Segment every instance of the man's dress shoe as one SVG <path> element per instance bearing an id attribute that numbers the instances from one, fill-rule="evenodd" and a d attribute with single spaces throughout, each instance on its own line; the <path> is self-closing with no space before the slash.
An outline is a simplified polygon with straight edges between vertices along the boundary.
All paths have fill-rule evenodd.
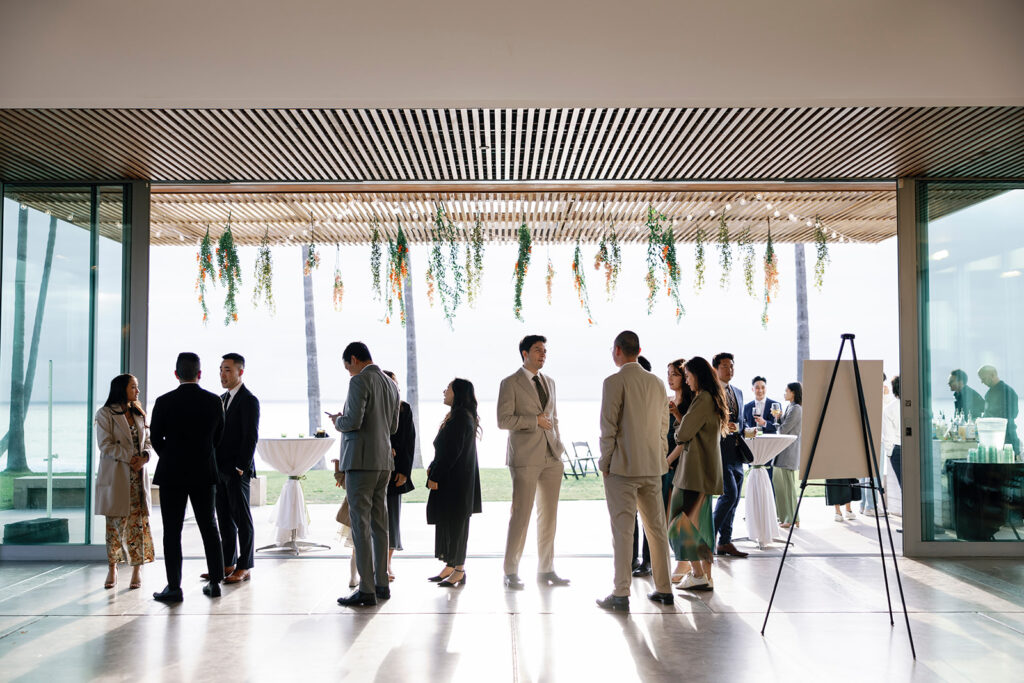
<path id="1" fill-rule="evenodd" d="M 567 586 L 570 584 L 570 580 L 560 577 L 553 571 L 538 574 L 538 583 L 545 584 L 551 586 Z"/>
<path id="2" fill-rule="evenodd" d="M 218 582 L 214 581 L 210 581 L 202 590 L 205 595 L 212 598 L 221 596 L 221 590 Z"/>
<path id="3" fill-rule="evenodd" d="M 746 558 L 750 554 L 737 549 L 732 542 L 725 544 L 719 544 L 717 547 L 717 555 L 727 555 L 740 558 Z"/>
<path id="4" fill-rule="evenodd" d="M 251 577 L 250 570 L 246 569 L 238 569 L 227 575 L 223 582 L 226 584 L 233 584 L 250 581 Z"/>
<path id="5" fill-rule="evenodd" d="M 503 583 L 506 588 L 513 590 L 521 590 L 526 587 L 517 574 L 508 574 L 504 576 Z"/>
<path id="6" fill-rule="evenodd" d="M 153 593 L 154 600 L 164 603 L 175 603 L 183 601 L 183 594 L 181 588 L 173 589 L 169 587 L 165 587 L 162 591 Z"/>
<path id="7" fill-rule="evenodd" d="M 599 607 L 611 611 L 629 612 L 629 600 L 627 596 L 620 596 L 610 595 L 603 599 L 598 599 L 596 602 Z"/>
<path id="8" fill-rule="evenodd" d="M 231 575 L 235 570 L 235 566 L 224 566 L 224 576 L 226 577 Z M 210 577 L 209 573 L 205 572 L 200 575 L 201 580 L 205 581 L 209 581 Z"/>
<path id="9" fill-rule="evenodd" d="M 364 593 L 357 590 L 347 597 L 342 597 L 337 599 L 337 603 L 342 606 L 351 607 L 373 606 L 377 604 L 377 598 L 375 593 Z"/>
<path id="10" fill-rule="evenodd" d="M 649 593 L 647 597 L 654 602 L 658 602 L 665 605 L 672 605 L 674 602 L 674 596 L 670 593 L 662 593 L 656 591 Z"/>
<path id="11" fill-rule="evenodd" d="M 391 595 L 390 587 L 386 586 L 375 586 L 375 595 L 377 599 L 384 600 L 390 599 Z"/>
<path id="12" fill-rule="evenodd" d="M 644 563 L 633 569 L 632 574 L 633 577 L 641 577 L 650 576 L 652 573 L 651 565 Z"/>

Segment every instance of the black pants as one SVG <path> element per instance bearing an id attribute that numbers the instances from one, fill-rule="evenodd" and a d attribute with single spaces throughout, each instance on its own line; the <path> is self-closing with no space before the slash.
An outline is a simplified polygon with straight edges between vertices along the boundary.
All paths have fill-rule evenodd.
<path id="1" fill-rule="evenodd" d="M 218 582 L 223 579 L 223 560 L 221 552 L 221 545 L 214 517 L 215 484 L 177 486 L 161 485 L 160 490 L 161 515 L 163 524 L 163 547 L 168 588 L 179 589 L 181 585 L 182 563 L 182 553 L 181 538 L 187 504 L 190 500 L 202 538 L 210 579 Z"/>
<path id="2" fill-rule="evenodd" d="M 634 568 L 637 564 L 638 553 L 642 564 L 650 566 L 651 560 L 649 544 L 645 533 L 642 527 L 639 523 L 639 516 L 636 517 L 634 527 L 632 555 Z M 642 546 L 642 551 L 640 540 L 641 535 L 643 537 Z"/>
<path id="3" fill-rule="evenodd" d="M 251 569 L 254 564 L 254 527 L 250 507 L 250 495 L 251 481 L 248 474 L 238 476 L 237 471 L 232 471 L 228 476 L 222 473 L 217 485 L 216 496 L 216 511 L 222 550 L 223 560 L 227 566 L 233 566 L 237 569 Z"/>
<path id="4" fill-rule="evenodd" d="M 400 531 L 401 497 L 402 494 L 394 493 L 388 493 L 386 497 L 386 504 L 388 516 L 389 544 L 390 549 L 402 550 Z"/>
<path id="5" fill-rule="evenodd" d="M 902 466 L 901 445 L 895 444 L 890 459 L 894 473 L 902 490 Z"/>
<path id="6" fill-rule="evenodd" d="M 455 567 L 464 565 L 466 559 L 470 517 L 457 520 L 445 520 L 437 524 L 435 528 L 435 557 L 445 562 L 447 566 Z"/>
<path id="7" fill-rule="evenodd" d="M 723 494 L 718 499 L 714 511 L 714 523 L 719 545 L 724 545 L 732 542 L 732 531 L 734 518 L 738 504 L 743 480 L 743 467 L 741 463 L 732 462 L 723 465 Z"/>

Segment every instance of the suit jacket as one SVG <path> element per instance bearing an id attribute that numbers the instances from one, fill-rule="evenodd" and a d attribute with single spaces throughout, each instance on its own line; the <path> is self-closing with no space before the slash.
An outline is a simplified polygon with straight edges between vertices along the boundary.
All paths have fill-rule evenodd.
<path id="1" fill-rule="evenodd" d="M 979 393 L 969 386 L 965 385 L 960 392 L 954 392 L 954 401 L 955 411 L 965 416 L 969 416 L 976 419 L 982 416 L 985 411 L 985 400 Z"/>
<path id="2" fill-rule="evenodd" d="M 135 455 L 147 455 L 151 457 L 153 452 L 144 416 L 131 414 L 139 434 L 140 450 L 136 452 L 129 427 L 122 413 L 105 406 L 95 412 L 94 427 L 100 457 L 96 482 L 94 514 L 126 518 L 130 512 L 130 460 Z M 145 504 L 144 513 L 148 516 L 150 508 L 150 489 L 147 468 L 143 466 L 141 474 Z"/>
<path id="3" fill-rule="evenodd" d="M 761 416 L 767 423 L 762 429 L 764 434 L 773 434 L 777 433 L 777 429 L 773 423 L 774 419 L 770 412 L 772 403 L 777 401 L 766 396 L 764 403 L 764 410 Z M 754 419 L 753 412 L 756 401 L 750 401 L 743 406 L 743 423 L 748 427 L 756 427 L 757 425 Z"/>
<path id="4" fill-rule="evenodd" d="M 798 470 L 800 466 L 800 439 L 802 424 L 802 406 L 791 402 L 785 410 L 779 430 L 781 434 L 796 435 L 797 439 L 774 458 L 773 466 L 783 469 Z"/>
<path id="5" fill-rule="evenodd" d="M 395 486 L 393 476 L 388 486 L 388 495 L 401 494 L 414 490 L 411 474 L 414 459 L 416 434 L 411 407 L 407 402 L 401 401 L 397 431 L 390 438 L 392 448 L 395 452 L 394 459 L 394 466 L 395 472 L 405 475 L 406 481 L 402 487 Z"/>
<path id="6" fill-rule="evenodd" d="M 548 403 L 542 406 L 536 387 L 523 368 L 501 381 L 497 403 L 497 419 L 499 428 L 509 431 L 505 464 L 512 467 L 543 466 L 548 458 L 560 459 L 564 448 L 560 439 L 556 403 L 556 393 L 555 382 L 546 375 L 539 375 L 548 393 Z M 551 416 L 552 430 L 542 430 L 537 423 L 537 415 L 545 413 Z"/>
<path id="7" fill-rule="evenodd" d="M 183 383 L 176 389 L 159 397 L 154 404 L 151 419 L 151 443 L 159 457 L 152 483 L 160 486 L 213 485 L 217 483 L 218 477 L 215 449 L 221 440 L 224 427 L 224 414 L 222 400 L 216 395 L 204 390 L 197 383 Z"/>
<path id="8" fill-rule="evenodd" d="M 247 478 L 255 475 L 254 455 L 258 438 L 260 411 L 259 401 L 243 384 L 231 401 L 226 411 L 223 437 L 216 450 L 217 465 L 222 475 L 229 477 L 236 475 L 236 468 L 242 470 L 242 476 Z M 226 392 L 220 396 L 222 402 L 230 392 Z"/>
<path id="9" fill-rule="evenodd" d="M 429 491 L 426 509 L 428 524 L 435 524 L 466 519 L 472 514 L 482 512 L 482 500 L 476 444 L 476 426 L 468 410 L 452 411 L 450 418 L 441 427 L 433 443 L 435 451 L 434 459 L 428 467 L 429 479 L 437 483 L 438 489 Z"/>
<path id="10" fill-rule="evenodd" d="M 730 413 L 730 417 L 729 421 L 737 423 L 739 431 L 735 434 L 730 434 L 722 437 L 720 445 L 722 456 L 723 465 L 742 465 L 743 461 L 736 452 L 736 439 L 741 438 L 744 429 L 746 425 L 743 408 L 744 404 L 742 391 L 730 384 L 724 388 L 728 406 L 728 393 L 732 391 L 736 401 L 738 413 Z"/>
<path id="11" fill-rule="evenodd" d="M 399 419 L 399 398 L 397 386 L 376 364 L 370 364 L 350 379 L 347 397 L 343 412 L 335 421 L 335 426 L 342 434 L 341 456 L 339 466 L 342 471 L 355 470 L 376 470 L 393 471 L 394 461 L 391 455 L 391 435 L 397 431 Z"/>
<path id="12" fill-rule="evenodd" d="M 720 449 L 721 425 L 719 416 L 715 411 L 713 396 L 702 390 L 693 400 L 676 429 L 674 437 L 677 443 L 684 444 L 684 451 L 680 457 L 681 467 L 678 466 L 672 483 L 676 488 L 700 492 L 710 495 L 721 495 L 723 491 L 723 473 Z"/>
<path id="13" fill-rule="evenodd" d="M 663 475 L 667 470 L 667 435 L 669 420 L 667 395 L 664 383 L 655 375 L 646 371 L 636 362 L 623 364 L 618 372 L 605 379 L 602 392 L 600 451 L 599 469 L 604 472 L 633 477 Z"/>

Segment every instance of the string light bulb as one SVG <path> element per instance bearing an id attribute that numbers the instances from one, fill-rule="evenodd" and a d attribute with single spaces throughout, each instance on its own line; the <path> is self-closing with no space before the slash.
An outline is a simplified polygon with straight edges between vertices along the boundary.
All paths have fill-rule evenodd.
<path id="1" fill-rule="evenodd" d="M 715 210 L 713 209 L 712 208 L 709 212 L 709 216 L 714 217 L 715 215 Z"/>
<path id="2" fill-rule="evenodd" d="M 732 209 L 732 205 L 729 203 L 728 202 L 725 206 L 725 210 L 727 210 L 727 211 Z"/>
<path id="3" fill-rule="evenodd" d="M 773 216 L 777 218 L 781 216 L 781 212 L 777 210 L 775 212 L 774 210 Z"/>

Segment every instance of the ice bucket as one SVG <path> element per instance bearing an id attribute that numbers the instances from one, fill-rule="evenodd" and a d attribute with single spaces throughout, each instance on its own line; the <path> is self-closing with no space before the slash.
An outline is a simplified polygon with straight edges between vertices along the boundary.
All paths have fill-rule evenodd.
<path id="1" fill-rule="evenodd" d="M 977 427 L 979 444 L 984 447 L 997 449 L 1001 451 L 1004 445 L 1007 422 L 1006 418 L 981 418 L 976 421 Z"/>

